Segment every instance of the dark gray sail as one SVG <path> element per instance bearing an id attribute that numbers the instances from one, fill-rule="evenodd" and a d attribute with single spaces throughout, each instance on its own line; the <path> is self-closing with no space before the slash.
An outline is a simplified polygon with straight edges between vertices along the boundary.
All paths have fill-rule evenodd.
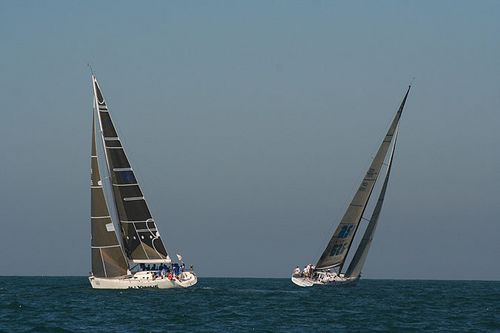
<path id="1" fill-rule="evenodd" d="M 155 223 L 125 152 L 112 121 L 110 114 L 96 78 L 93 75 L 93 85 L 98 112 L 107 164 L 113 191 L 114 200 L 122 232 L 124 249 L 127 256 L 132 262 L 151 263 L 169 262 L 170 260 Z"/>
<path id="2" fill-rule="evenodd" d="M 410 88 L 409 87 L 384 139 L 379 148 L 362 182 L 343 217 L 341 221 L 316 265 L 316 269 L 320 270 L 335 267 L 339 267 L 339 271 L 341 270 L 364 212 L 389 148 L 400 119 Z"/>
<path id="3" fill-rule="evenodd" d="M 93 275 L 97 277 L 114 277 L 126 275 L 128 266 L 122 250 L 117 238 L 113 224 L 104 195 L 103 187 L 100 175 L 96 149 L 95 128 L 95 120 L 93 116 L 92 135 L 91 162 L 91 248 L 92 270 Z"/>
<path id="4" fill-rule="evenodd" d="M 367 256 L 378 222 L 379 217 L 381 212 L 388 184 L 397 140 L 397 130 L 396 130 L 393 147 L 389 159 L 386 175 L 375 207 L 366 230 L 345 275 L 347 277 L 359 277 Z"/>

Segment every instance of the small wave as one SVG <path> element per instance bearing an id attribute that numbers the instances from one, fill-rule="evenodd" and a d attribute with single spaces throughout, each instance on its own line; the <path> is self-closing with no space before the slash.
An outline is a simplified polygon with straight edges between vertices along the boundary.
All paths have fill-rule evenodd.
<path id="1" fill-rule="evenodd" d="M 53 326 L 39 325 L 37 325 L 33 327 L 27 332 L 40 332 L 61 333 L 72 332 L 68 330 L 61 327 Z"/>
<path id="2" fill-rule="evenodd" d="M 272 289 L 262 289 L 248 288 L 246 289 L 242 289 L 236 290 L 236 292 L 247 293 L 256 293 L 263 294 L 261 293 L 270 294 L 300 294 L 304 293 L 304 289 L 292 290 Z"/>
<path id="3" fill-rule="evenodd" d="M 0 307 L 2 309 L 7 309 L 14 310 L 30 308 L 25 305 L 19 302 L 15 301 L 14 302 L 10 302 L 5 304 L 1 304 Z"/>
<path id="4" fill-rule="evenodd" d="M 247 289 L 242 289 L 236 290 L 237 292 L 248 293 L 272 293 L 273 291 L 274 290 L 264 289 L 256 289 L 251 288 Z"/>

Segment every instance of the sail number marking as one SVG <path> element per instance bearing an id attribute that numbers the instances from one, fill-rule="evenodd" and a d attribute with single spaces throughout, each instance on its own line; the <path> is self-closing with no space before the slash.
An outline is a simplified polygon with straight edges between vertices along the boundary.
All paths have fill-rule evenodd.
<path id="1" fill-rule="evenodd" d="M 330 252 L 330 256 L 336 256 L 342 254 L 346 248 L 346 243 L 343 243 L 339 244 L 335 244 Z"/>
<path id="2" fill-rule="evenodd" d="M 353 225 L 351 224 L 347 225 L 344 225 L 340 231 L 339 232 L 337 237 L 340 238 L 347 238 L 350 233 L 353 227 Z"/>

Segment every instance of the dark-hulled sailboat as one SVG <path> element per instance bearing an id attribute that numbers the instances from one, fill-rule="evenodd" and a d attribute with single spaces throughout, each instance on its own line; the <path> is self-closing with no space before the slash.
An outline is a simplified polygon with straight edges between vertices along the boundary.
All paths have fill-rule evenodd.
<path id="1" fill-rule="evenodd" d="M 92 75 L 94 99 L 92 134 L 91 169 L 91 248 L 92 270 L 89 280 L 93 288 L 102 289 L 120 289 L 149 287 L 166 289 L 192 286 L 198 281 L 193 271 L 185 271 L 183 263 L 172 263 L 144 197 L 114 126 L 107 106 L 96 78 Z M 100 129 L 99 134 L 106 167 L 107 183 L 110 187 L 110 195 L 113 206 L 109 207 L 99 169 L 98 149 L 96 143 L 96 120 Z M 114 222 L 113 215 L 119 220 Z M 179 261 L 183 258 L 178 255 Z"/>
<path id="2" fill-rule="evenodd" d="M 388 184 L 396 145 L 399 123 L 411 86 L 409 86 L 398 110 L 390 125 L 389 129 L 358 189 L 322 255 L 315 266 L 307 265 L 302 272 L 297 266 L 292 275 L 292 282 L 303 287 L 309 287 L 317 284 L 322 285 L 328 284 L 333 285 L 352 283 L 359 279 L 375 232 Z M 364 219 L 363 215 L 368 204 L 377 180 L 386 159 L 388 157 L 386 174 L 375 206 L 363 236 L 353 257 L 346 271 L 343 270 L 350 249 L 359 226 Z"/>

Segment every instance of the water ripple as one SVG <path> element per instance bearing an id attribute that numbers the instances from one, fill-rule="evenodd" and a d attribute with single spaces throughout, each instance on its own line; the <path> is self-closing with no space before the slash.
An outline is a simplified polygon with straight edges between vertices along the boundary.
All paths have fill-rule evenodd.
<path id="1" fill-rule="evenodd" d="M 367 332 L 500 332 L 500 282 L 362 280 L 353 288 L 334 288 L 324 287 L 302 288 L 295 287 L 288 279 L 243 279 L 201 278 L 197 286 L 183 290 L 137 290 L 111 291 L 91 289 L 85 277 L 0 277 L 0 332 L 164 332 L 169 331 L 220 332 Z"/>

